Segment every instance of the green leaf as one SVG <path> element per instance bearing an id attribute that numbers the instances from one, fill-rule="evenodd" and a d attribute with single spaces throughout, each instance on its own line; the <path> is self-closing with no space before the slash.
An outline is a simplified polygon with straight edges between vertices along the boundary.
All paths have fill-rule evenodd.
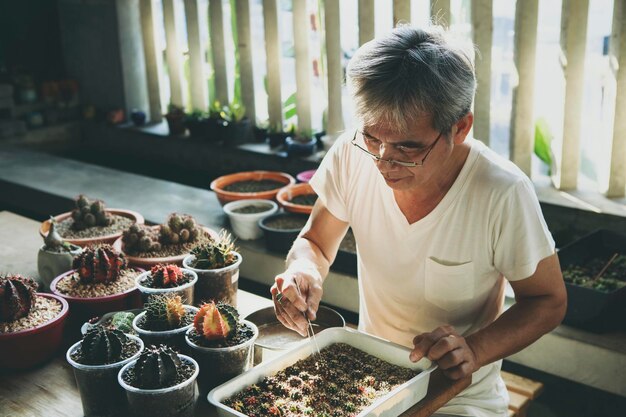
<path id="1" fill-rule="evenodd" d="M 541 118 L 536 121 L 535 126 L 534 151 L 538 158 L 548 165 L 549 169 L 552 166 L 553 158 L 552 159 L 551 143 L 553 135 L 550 131 L 547 121 L 543 118 Z"/>

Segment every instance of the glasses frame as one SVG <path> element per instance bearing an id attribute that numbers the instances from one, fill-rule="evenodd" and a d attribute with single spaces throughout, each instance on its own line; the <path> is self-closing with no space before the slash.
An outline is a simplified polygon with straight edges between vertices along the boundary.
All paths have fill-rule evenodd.
<path id="1" fill-rule="evenodd" d="M 356 141 L 356 137 L 359 130 L 357 129 L 351 142 L 352 145 L 364 152 L 373 158 L 377 162 L 386 162 L 392 165 L 396 164 L 401 166 L 410 168 L 415 167 L 419 167 L 423 166 L 427 158 L 441 137 L 443 133 L 441 131 L 433 143 L 427 147 L 427 151 L 423 158 L 419 162 L 411 161 L 401 161 L 390 159 L 385 159 L 373 153 L 359 145 Z"/>

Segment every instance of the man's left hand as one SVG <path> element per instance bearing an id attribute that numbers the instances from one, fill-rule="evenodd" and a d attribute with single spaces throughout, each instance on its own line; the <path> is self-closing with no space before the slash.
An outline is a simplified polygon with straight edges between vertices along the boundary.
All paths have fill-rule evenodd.
<path id="1" fill-rule="evenodd" d="M 478 363 L 474 352 L 464 337 L 460 336 L 453 327 L 448 325 L 439 327 L 431 332 L 419 334 L 413 340 L 414 348 L 410 354 L 410 360 L 416 362 L 425 356 L 432 361 L 436 362 L 446 376 L 451 379 L 456 380 L 463 378 L 470 375 L 480 367 Z"/>

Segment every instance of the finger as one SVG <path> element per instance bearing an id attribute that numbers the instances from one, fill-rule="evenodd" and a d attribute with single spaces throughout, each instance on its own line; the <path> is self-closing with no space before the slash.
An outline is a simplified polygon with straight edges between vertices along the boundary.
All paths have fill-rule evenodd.
<path id="1" fill-rule="evenodd" d="M 440 358 L 436 360 L 439 367 L 444 370 L 450 369 L 460 365 L 461 364 L 466 361 L 463 349 L 459 347 L 447 353 Z"/>
<path id="2" fill-rule="evenodd" d="M 431 347 L 427 355 L 430 360 L 437 361 L 450 352 L 460 347 L 460 343 L 462 338 L 459 338 L 453 335 L 449 335 L 441 338 Z"/>
<path id="3" fill-rule="evenodd" d="M 471 368 L 468 362 L 464 362 L 459 365 L 455 367 L 445 370 L 443 370 L 443 374 L 450 379 L 455 380 L 461 379 L 467 376 L 471 375 Z"/>
<path id="4" fill-rule="evenodd" d="M 294 280 L 298 278 L 295 274 L 289 279 L 283 279 L 281 287 L 281 292 L 288 298 L 292 305 L 301 312 L 305 312 L 308 307 L 306 303 L 305 294 L 301 293 L 298 286 Z M 300 287 L 304 287 L 306 285 L 300 285 Z"/>
<path id="5" fill-rule="evenodd" d="M 317 284 L 313 284 L 310 289 L 309 294 L 307 298 L 307 314 L 308 318 L 312 321 L 316 320 L 316 316 L 319 305 L 321 301 L 323 290 L 321 286 Z"/>
<path id="6" fill-rule="evenodd" d="M 284 295 L 284 293 L 279 293 L 276 298 L 276 303 L 275 304 L 286 322 L 290 324 L 288 327 L 298 332 L 303 336 L 307 336 L 307 330 L 308 322 L 304 318 L 302 312 L 295 308 L 289 300 Z"/>
<path id="7" fill-rule="evenodd" d="M 431 347 L 441 338 L 449 335 L 451 330 L 455 330 L 450 326 L 442 326 L 437 328 L 431 332 L 422 334 L 417 336 L 416 339 L 419 337 L 418 343 L 414 343 L 414 348 L 410 355 L 410 360 L 414 362 L 419 360 L 428 354 Z"/>
<path id="8" fill-rule="evenodd" d="M 290 329 L 298 331 L 297 326 L 290 317 L 285 311 L 281 303 L 275 300 L 274 307 L 277 319 L 286 327 Z"/>

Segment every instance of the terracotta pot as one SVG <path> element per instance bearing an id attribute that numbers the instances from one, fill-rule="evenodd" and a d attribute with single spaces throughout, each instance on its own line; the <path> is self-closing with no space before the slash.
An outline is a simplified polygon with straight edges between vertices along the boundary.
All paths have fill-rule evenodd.
<path id="1" fill-rule="evenodd" d="M 308 214 L 312 213 L 313 206 L 298 204 L 291 202 L 294 197 L 304 195 L 317 195 L 309 183 L 301 183 L 299 184 L 295 184 L 282 188 L 277 194 L 277 199 L 279 203 L 286 211 L 295 213 Z"/>
<path id="2" fill-rule="evenodd" d="M 140 268 L 147 270 L 158 264 L 175 264 L 179 266 L 183 266 L 183 259 L 190 254 L 186 253 L 180 255 L 156 258 L 147 258 L 132 256 L 125 254 L 125 256 L 128 262 L 129 266 Z M 123 252 L 123 245 L 122 238 L 121 236 L 113 243 L 113 247 L 117 250 Z M 202 226 L 202 227 L 212 238 L 217 239 L 218 237 L 218 233 L 208 227 Z M 151 226 L 154 229 L 158 229 L 160 225 Z"/>
<path id="3" fill-rule="evenodd" d="M 106 244 L 112 244 L 122 235 L 122 231 L 108 235 L 90 238 L 63 239 L 67 242 L 83 247 L 99 243 Z M 145 220 L 143 216 L 139 213 L 134 211 L 121 209 L 106 209 L 106 212 L 132 219 L 139 224 L 144 224 Z M 50 220 L 46 220 L 41 224 L 39 232 L 41 236 L 45 238 L 50 228 Z M 66 219 L 71 216 L 71 212 L 67 212 L 56 216 L 54 218 L 57 223 Z"/>
<path id="4" fill-rule="evenodd" d="M 69 252 L 57 252 L 44 250 L 45 244 L 40 247 L 38 254 L 37 263 L 39 276 L 42 283 L 44 291 L 49 291 L 50 282 L 56 277 L 72 268 L 73 257 L 82 252 L 82 248 L 76 245 L 72 245 L 72 250 Z"/>
<path id="5" fill-rule="evenodd" d="M 274 200 L 280 188 L 266 191 L 256 192 L 239 192 L 225 191 L 224 187 L 237 182 L 246 181 L 252 181 L 271 180 L 283 183 L 286 186 L 291 184 L 295 184 L 295 179 L 290 175 L 285 173 L 273 171 L 250 171 L 246 172 L 241 172 L 223 176 L 218 178 L 211 182 L 210 186 L 211 190 L 215 192 L 220 203 L 222 205 L 232 201 L 247 199 L 263 199 Z"/>
<path id="6" fill-rule="evenodd" d="M 4 333 L 0 334 L 0 369 L 26 369 L 40 364 L 48 360 L 53 357 L 62 343 L 63 332 L 68 314 L 69 308 L 68 302 L 61 297 L 56 295 L 41 293 L 37 293 L 38 296 L 54 299 L 62 304 L 61 312 L 55 318 L 44 324 L 33 328 L 13 333 Z"/>

